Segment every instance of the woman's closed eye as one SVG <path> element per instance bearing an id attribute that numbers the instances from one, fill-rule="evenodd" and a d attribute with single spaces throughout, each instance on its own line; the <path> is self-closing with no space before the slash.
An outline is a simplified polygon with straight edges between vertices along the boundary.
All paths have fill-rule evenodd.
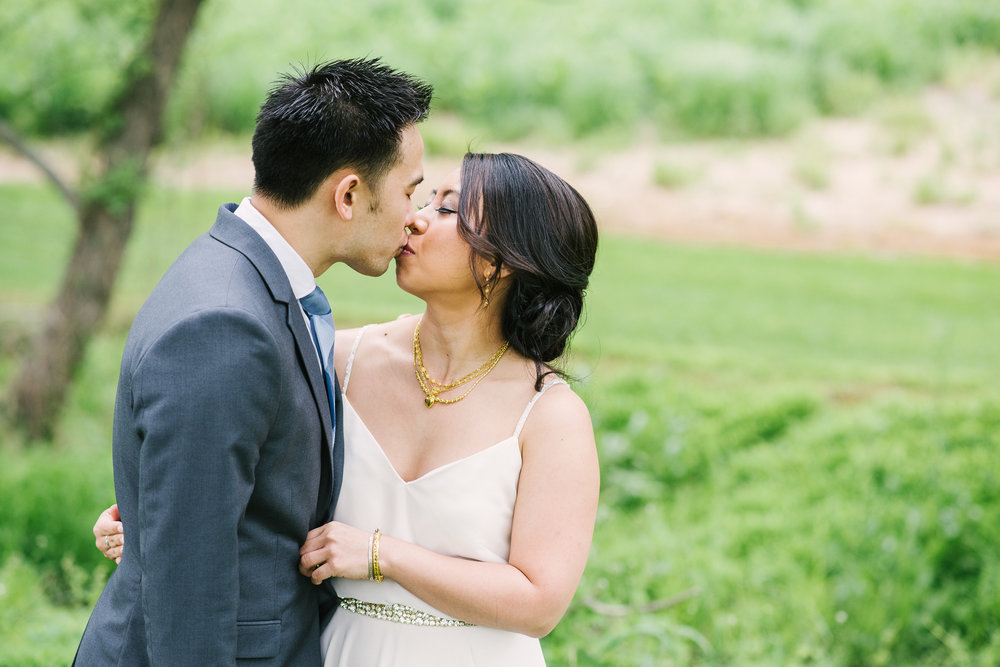
<path id="1" fill-rule="evenodd" d="M 457 214 L 457 210 L 454 209 L 449 205 L 444 204 L 449 196 L 453 196 L 454 190 L 447 190 L 442 197 L 442 205 L 433 210 L 442 215 L 452 215 Z M 438 190 L 436 189 L 431 191 L 430 195 L 425 203 L 418 211 L 431 206 L 438 195 Z"/>

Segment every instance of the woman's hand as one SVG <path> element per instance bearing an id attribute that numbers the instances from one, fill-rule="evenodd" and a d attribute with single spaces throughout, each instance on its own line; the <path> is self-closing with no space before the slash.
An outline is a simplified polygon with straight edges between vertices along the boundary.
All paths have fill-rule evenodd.
<path id="1" fill-rule="evenodd" d="M 371 533 L 334 521 L 308 532 L 306 541 L 300 549 L 299 573 L 310 578 L 315 585 L 331 577 L 337 577 L 362 580 L 368 579 L 369 543 Z"/>
<path id="2" fill-rule="evenodd" d="M 102 552 L 105 557 L 120 563 L 123 550 L 124 540 L 123 525 L 120 520 L 117 504 L 114 504 L 100 514 L 93 528 L 97 548 Z"/>

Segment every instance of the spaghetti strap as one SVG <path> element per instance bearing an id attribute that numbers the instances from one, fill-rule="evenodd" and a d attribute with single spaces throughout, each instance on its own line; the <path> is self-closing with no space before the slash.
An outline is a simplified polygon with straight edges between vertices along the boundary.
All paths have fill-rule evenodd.
<path id="1" fill-rule="evenodd" d="M 551 387 L 558 384 L 568 384 L 560 378 L 556 378 L 556 379 L 544 385 L 540 390 L 535 393 L 527 405 L 520 418 L 515 429 L 514 434 L 515 439 L 519 438 L 520 433 L 535 402 Z"/>
<path id="2" fill-rule="evenodd" d="M 362 327 L 358 333 L 353 344 L 352 349 L 348 358 L 345 370 L 344 380 L 342 389 L 342 393 L 346 393 L 349 384 L 350 376 L 355 356 L 357 352 L 361 339 L 364 334 L 365 330 L 373 325 L 369 324 Z"/>

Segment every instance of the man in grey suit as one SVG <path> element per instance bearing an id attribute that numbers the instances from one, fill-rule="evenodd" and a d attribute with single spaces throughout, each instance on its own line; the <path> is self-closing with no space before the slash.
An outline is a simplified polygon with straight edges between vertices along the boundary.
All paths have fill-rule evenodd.
<path id="1" fill-rule="evenodd" d="M 427 117 L 432 88 L 375 60 L 333 61 L 280 79 L 261 109 L 253 138 L 254 194 L 239 204 L 223 205 L 211 230 L 193 242 L 171 266 L 136 317 L 124 350 L 115 409 L 113 455 L 116 497 L 127 540 L 121 560 L 92 613 L 74 662 L 80 665 L 220 665 L 245 660 L 264 665 L 320 665 L 320 592 L 298 573 L 299 548 L 309 530 L 330 521 L 342 478 L 343 436 L 337 411 L 340 395 L 332 368 L 325 379 L 323 344 L 299 300 L 316 291 L 315 278 L 337 261 L 368 275 L 381 275 L 404 244 L 415 210 L 409 198 L 422 178 L 422 141 L 415 124 Z"/>

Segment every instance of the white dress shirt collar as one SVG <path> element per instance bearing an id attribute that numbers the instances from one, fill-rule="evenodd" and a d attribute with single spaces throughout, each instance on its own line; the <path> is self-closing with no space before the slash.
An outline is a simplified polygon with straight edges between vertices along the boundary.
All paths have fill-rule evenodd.
<path id="1" fill-rule="evenodd" d="M 311 270 L 303 259 L 281 235 L 273 225 L 252 205 L 250 197 L 245 197 L 234 213 L 245 222 L 260 235 L 277 257 L 288 278 L 296 299 L 300 299 L 313 291 L 317 285 Z"/>

